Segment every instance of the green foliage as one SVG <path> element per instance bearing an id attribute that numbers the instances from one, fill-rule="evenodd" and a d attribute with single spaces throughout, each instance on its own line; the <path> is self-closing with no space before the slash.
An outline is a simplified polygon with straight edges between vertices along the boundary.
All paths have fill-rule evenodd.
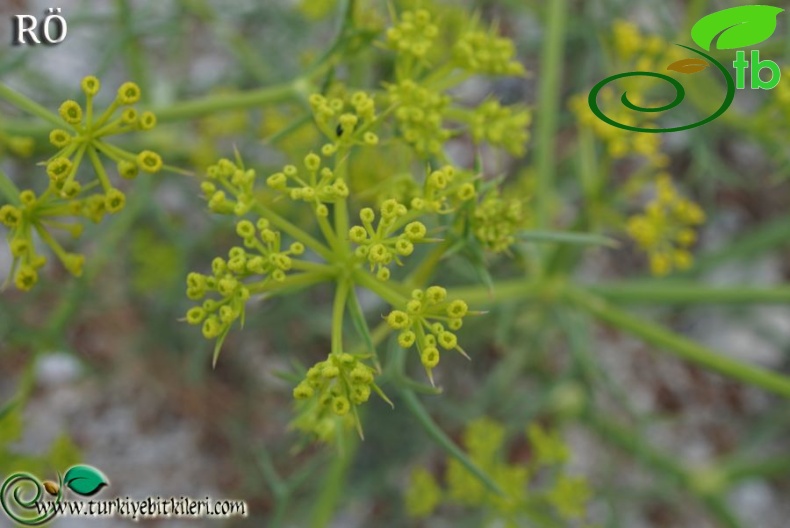
<path id="1" fill-rule="evenodd" d="M 2 359 L 23 350 L 80 349 L 78 342 L 96 327 L 79 309 L 88 305 L 104 315 L 106 299 L 117 299 L 137 341 L 171 352 L 173 358 L 139 356 L 146 366 L 178 365 L 214 398 L 242 391 L 244 401 L 265 403 L 266 428 L 230 411 L 216 426 L 233 439 L 230 460 L 244 460 L 244 483 L 260 499 L 262 476 L 272 493 L 271 525 L 327 525 L 337 509 L 362 497 L 378 504 L 392 503 L 391 475 L 432 451 L 417 428 L 448 455 L 443 473 L 417 467 L 405 494 L 406 513 L 430 520 L 462 511 L 469 526 L 586 526 L 589 502 L 610 500 L 614 526 L 619 504 L 651 500 L 624 496 L 611 481 L 591 489 L 585 478 L 565 473 L 572 454 L 558 431 L 535 424 L 571 422 L 632 455 L 660 478 L 644 495 L 664 500 L 669 488 L 702 505 L 722 526 L 740 525 L 724 498 L 740 477 L 778 473 L 785 466 L 743 462 L 740 451 L 697 469 L 659 452 L 637 424 L 656 418 L 634 412 L 625 389 L 595 353 L 614 338 L 591 330 L 596 320 L 689 363 L 783 397 L 790 396 L 789 377 L 702 345 L 671 328 L 686 315 L 675 305 L 790 303 L 787 287 L 709 286 L 697 278 L 723 263 L 776 250 L 790 234 L 782 216 L 717 252 L 694 256 L 706 238 L 706 220 L 742 201 L 757 220 L 761 187 L 784 179 L 790 84 L 782 82 L 750 116 L 735 106 L 718 121 L 674 141 L 614 128 L 593 115 L 586 98 L 591 80 L 607 70 L 679 71 L 684 57 L 675 35 L 648 33 L 626 17 L 626 3 L 606 3 L 605 21 L 592 3 L 489 2 L 477 13 L 465 5 L 416 0 L 390 2 L 304 1 L 292 11 L 275 2 L 220 12 L 208 0 L 176 2 L 174 24 L 158 26 L 119 1 L 119 17 L 128 27 L 108 49 L 105 64 L 123 62 L 136 82 L 124 83 L 101 109 L 98 77 L 84 77 L 78 99 L 49 99 L 54 112 L 1 84 L 0 97 L 14 107 L 0 116 L 0 155 L 36 158 L 38 167 L 23 159 L 0 174 L 0 222 L 6 227 L 13 264 L 8 279 L 31 294 L 0 305 Z M 194 25 L 234 61 L 205 96 L 158 75 L 149 38 Z M 779 8 L 747 6 L 701 18 L 708 3 L 693 1 L 692 37 L 701 47 L 752 45 L 774 33 Z M 17 454 L 23 425 L 18 408 L 0 410 L 0 467 L 45 474 L 75 464 L 80 453 L 67 436 L 59 436 L 41 458 Z M 656 126 L 658 114 L 637 123 L 615 89 L 600 91 L 601 107 L 619 122 Z M 618 83 L 633 105 L 661 106 L 663 93 L 636 79 Z M 737 175 L 729 148 L 748 135 L 765 159 Z M 718 85 L 701 70 L 687 100 L 690 112 L 704 112 Z M 286 387 L 260 382 L 257 366 L 239 363 L 263 347 Z M 273 19 L 262 35 L 282 31 L 290 53 L 276 53 L 243 32 Z M 333 445 L 330 464 L 321 450 L 302 450 L 299 457 L 269 457 L 315 440 Z M 225 350 L 218 379 L 201 379 L 204 346 L 213 347 L 213 366 Z M 371 522 L 413 525 L 399 513 L 371 506 Z M 784 421 L 769 413 L 756 437 L 780 437 Z M 65 280 L 45 265 L 44 245 L 71 274 L 86 278 Z M 449 419 L 467 423 L 461 449 L 444 430 Z M 338 22 L 333 40 L 325 42 L 324 18 Z M 144 87 L 155 111 L 137 111 Z M 630 310 L 631 303 L 651 306 L 650 319 Z M 495 410 L 504 422 L 469 419 Z M 508 434 L 529 421 L 526 441 Z M 185 280 L 187 299 L 168 297 Z M 164 205 L 173 190 L 187 206 Z M 88 232 L 81 249 L 56 232 L 77 238 Z M 129 255 L 131 266 L 115 265 L 115 255 Z M 192 328 L 173 324 L 180 314 Z M 15 107 L 33 118 L 13 117 Z M 672 304 L 671 319 L 659 309 Z"/>
<path id="2" fill-rule="evenodd" d="M 497 494 L 490 491 L 456 459 L 448 459 L 445 476 L 446 490 L 441 488 L 430 472 L 420 467 L 414 469 L 405 495 L 406 509 L 411 516 L 421 518 L 430 517 L 443 502 L 459 504 L 482 513 L 481 526 L 505 526 L 510 527 L 571 525 L 575 521 L 584 519 L 587 505 L 592 495 L 585 478 L 565 474 L 563 467 L 569 457 L 569 450 L 560 438 L 557 431 L 546 431 L 536 424 L 531 424 L 526 431 L 533 452 L 527 464 L 509 463 L 504 456 L 506 434 L 503 425 L 487 417 L 483 417 L 469 423 L 464 432 L 464 444 L 472 461 L 494 478 L 505 494 Z"/>

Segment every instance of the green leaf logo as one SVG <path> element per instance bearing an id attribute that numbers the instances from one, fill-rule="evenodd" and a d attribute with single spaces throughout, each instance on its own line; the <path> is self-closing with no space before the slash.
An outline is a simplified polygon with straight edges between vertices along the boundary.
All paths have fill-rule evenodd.
<path id="1" fill-rule="evenodd" d="M 716 49 L 730 49 L 754 46 L 770 38 L 776 30 L 778 14 L 785 10 L 777 7 L 762 5 L 753 5 L 730 8 L 707 15 L 698 21 L 691 30 L 691 36 L 695 43 L 705 50 L 710 50 L 714 40 L 717 36 L 721 35 L 716 44 Z"/>
<path id="2" fill-rule="evenodd" d="M 76 493 L 83 496 L 91 496 L 98 492 L 104 486 L 109 485 L 109 481 L 106 476 L 97 469 L 90 466 L 83 465 L 79 465 L 71 468 L 67 471 L 63 479 L 66 486 Z"/>

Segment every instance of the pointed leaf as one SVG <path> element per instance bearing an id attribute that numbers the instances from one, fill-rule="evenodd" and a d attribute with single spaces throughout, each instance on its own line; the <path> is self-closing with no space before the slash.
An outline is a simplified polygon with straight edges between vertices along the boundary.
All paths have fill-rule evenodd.
<path id="1" fill-rule="evenodd" d="M 605 246 L 614 248 L 619 247 L 619 243 L 613 239 L 599 234 L 568 231 L 553 231 L 527 230 L 519 233 L 520 239 L 529 242 L 559 243 L 563 244 L 580 245 L 594 245 Z"/>
<path id="2" fill-rule="evenodd" d="M 705 60 L 694 58 L 687 58 L 689 59 L 684 59 L 674 62 L 667 67 L 668 70 L 674 71 L 685 74 L 693 74 L 702 71 L 711 65 Z"/>
<path id="3" fill-rule="evenodd" d="M 97 469 L 86 465 L 80 465 L 71 467 L 66 473 L 63 480 L 65 485 L 78 494 L 84 496 L 90 496 L 95 494 L 104 486 L 109 485 L 109 481 L 105 475 Z"/>
<path id="4" fill-rule="evenodd" d="M 709 51 L 715 38 L 721 34 L 716 44 L 716 49 L 732 49 L 753 46 L 770 38 L 776 30 L 778 14 L 785 10 L 774 6 L 758 5 L 734 7 L 713 13 L 702 18 L 692 27 L 691 34 L 693 41 L 702 48 Z"/>
<path id="5" fill-rule="evenodd" d="M 218 361 L 222 346 L 230 330 L 230 325 L 217 337 L 216 341 L 212 359 L 212 368 L 215 369 Z"/>

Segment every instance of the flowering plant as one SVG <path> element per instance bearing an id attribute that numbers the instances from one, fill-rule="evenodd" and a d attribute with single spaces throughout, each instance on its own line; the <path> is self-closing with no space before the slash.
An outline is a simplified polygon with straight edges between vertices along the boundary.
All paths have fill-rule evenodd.
<path id="1" fill-rule="evenodd" d="M 167 332 L 190 332 L 209 345 L 214 368 L 241 361 L 257 330 L 279 336 L 295 321 L 299 332 L 320 334 L 318 353 L 304 343 L 278 346 L 288 361 L 267 369 L 286 381 L 290 410 L 279 431 L 296 430 L 301 454 L 315 441 L 337 449 L 314 513 L 317 527 L 329 516 L 360 443 L 393 442 L 376 430 L 403 408 L 409 412 L 409 433 L 418 428 L 450 457 L 412 475 L 404 495 L 408 513 L 427 518 L 440 508 L 470 507 L 491 523 L 587 523 L 587 504 L 597 496 L 595 487 L 564 471 L 572 450 L 560 437 L 581 423 L 661 474 L 668 474 L 726 524 L 734 525 L 723 495 L 740 478 L 735 464 L 690 469 L 650 446 L 599 402 L 602 392 L 628 406 L 593 347 L 589 323 L 596 320 L 712 373 L 784 397 L 790 396 L 790 379 L 782 373 L 725 355 L 659 321 L 630 312 L 626 305 L 788 302 L 785 288 L 711 287 L 694 279 L 709 260 L 694 257 L 713 209 L 695 184 L 686 180 L 660 136 L 632 134 L 597 121 L 582 97 L 568 97 L 569 120 L 558 120 L 566 93 L 562 64 L 569 7 L 566 0 L 545 5 L 545 45 L 537 68 L 526 61 L 511 28 L 457 6 L 403 0 L 385 8 L 360 2 L 303 2 L 299 9 L 312 20 L 338 11 L 340 26 L 324 53 L 313 54 L 294 80 L 257 89 L 222 89 L 190 100 L 167 102 L 144 78 L 123 82 L 109 97 L 94 74 L 81 79 L 81 96 L 64 101 L 54 113 L 27 96 L 0 83 L 0 98 L 37 119 L 27 130 L 18 118 L 0 121 L 0 154 L 36 157 L 27 179 L 0 170 L 0 221 L 6 229 L 11 264 L 7 282 L 35 299 L 37 292 L 57 291 L 59 265 L 76 277 L 35 347 L 66 343 L 72 305 L 96 278 L 135 269 L 136 294 L 155 297 L 177 280 L 180 298 L 154 317 L 187 323 Z M 649 69 L 672 55 L 662 38 L 646 38 L 633 23 L 616 22 L 606 42 L 614 60 Z M 199 195 L 201 213 L 173 212 L 153 198 L 152 186 L 171 184 L 184 196 Z M 263 448 L 262 471 L 279 509 L 286 508 L 299 485 L 281 479 Z M 509 103 L 502 86 L 521 85 L 538 83 L 533 105 Z M 57 232 L 90 240 L 112 232 L 87 258 Z M 132 262 L 102 271 L 120 239 Z M 192 17 L 222 22 L 209 7 L 183 2 Z M 231 47 L 262 77 L 249 49 L 235 40 Z M 783 227 L 758 239 L 764 248 L 788 232 Z M 649 271 L 649 277 L 611 279 L 633 269 Z M 467 422 L 461 441 L 453 437 L 453 421 Z M 192 225 L 213 227 L 207 237 L 191 236 Z M 527 431 L 528 441 L 505 442 L 514 430 Z M 270 313 L 298 306 L 283 322 Z M 601 93 L 604 104 L 616 104 L 614 94 Z M 596 261 L 608 268 L 589 278 Z M 469 391 L 475 394 L 474 405 L 462 399 Z M 508 423 L 478 417 L 497 414 Z M 260 131 L 250 124 L 260 114 Z"/>

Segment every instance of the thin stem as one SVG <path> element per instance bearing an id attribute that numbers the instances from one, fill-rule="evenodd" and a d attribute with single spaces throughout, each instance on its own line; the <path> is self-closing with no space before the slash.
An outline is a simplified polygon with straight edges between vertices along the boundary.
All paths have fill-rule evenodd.
<path id="1" fill-rule="evenodd" d="M 339 244 L 336 234 L 333 229 L 326 217 L 320 215 L 316 213 L 317 222 L 322 233 L 325 239 L 329 245 L 334 251 L 336 253 L 338 252 Z"/>
<path id="2" fill-rule="evenodd" d="M 549 207 L 552 202 L 554 173 L 556 169 L 556 158 L 555 149 L 559 110 L 564 48 L 564 40 L 567 12 L 567 0 L 553 0 L 547 3 L 547 34 L 541 60 L 540 105 L 537 126 L 537 147 L 536 160 L 538 179 L 536 195 L 542 197 L 537 203 L 537 225 L 539 229 L 549 227 Z"/>
<path id="3" fill-rule="evenodd" d="M 89 144 L 87 148 L 88 155 L 96 173 L 100 183 L 104 191 L 107 192 L 112 189 L 112 185 L 104 167 L 93 145 Z"/>
<path id="4" fill-rule="evenodd" d="M 462 450 L 442 431 L 432 419 L 412 390 L 401 387 L 400 392 L 402 398 L 407 408 L 413 415 L 429 436 L 449 455 L 457 460 L 484 485 L 493 493 L 503 496 L 504 492 L 492 477 L 485 472 L 472 461 L 463 450 Z"/>
<path id="5" fill-rule="evenodd" d="M 11 179 L 6 175 L 4 171 L 0 170 L 0 195 L 4 196 L 11 204 L 20 206 L 21 202 L 19 197 L 20 191 Z"/>
<path id="6" fill-rule="evenodd" d="M 29 113 L 41 118 L 59 128 L 64 127 L 64 122 L 59 116 L 25 96 L 18 92 L 1 83 L 0 84 L 0 97 L 21 109 Z"/>
<path id="7" fill-rule="evenodd" d="M 734 460 L 723 463 L 721 468 L 729 481 L 735 482 L 751 478 L 765 478 L 785 476 L 790 472 L 790 456 L 785 455 L 783 456 L 774 456 L 766 458 L 762 460 Z"/>
<path id="8" fill-rule="evenodd" d="M 348 442 L 343 444 L 345 448 L 339 455 L 334 457 L 320 486 L 320 493 L 314 504 L 310 524 L 314 528 L 325 528 L 329 526 L 339 501 L 343 494 L 348 488 L 345 484 L 350 466 L 355 454 L 359 441 L 355 435 L 349 435 Z"/>
<path id="9" fill-rule="evenodd" d="M 638 337 L 645 342 L 659 347 L 681 358 L 745 383 L 756 386 L 768 391 L 790 398 L 790 378 L 746 363 L 729 358 L 714 350 L 708 348 L 651 322 L 641 319 L 614 307 L 597 297 L 581 290 L 569 288 L 566 293 L 569 300 L 601 320 Z"/>
<path id="10" fill-rule="evenodd" d="M 446 240 L 432 249 L 430 253 L 423 259 L 406 280 L 406 284 L 416 287 L 426 284 L 436 267 L 443 257 L 446 252 L 452 245 L 452 241 Z"/>
<path id="11" fill-rule="evenodd" d="M 406 302 L 406 298 L 392 288 L 387 284 L 379 280 L 363 270 L 359 269 L 355 269 L 352 274 L 354 282 L 374 292 L 387 302 L 394 306 L 399 306 Z"/>
<path id="12" fill-rule="evenodd" d="M 649 303 L 654 305 L 658 303 L 675 304 L 727 304 L 772 303 L 784 304 L 790 302 L 790 287 L 782 286 L 777 286 L 769 288 L 763 287 L 740 286 L 726 287 L 712 287 L 687 280 L 677 281 L 653 280 L 655 281 L 637 281 L 592 285 L 585 287 L 588 291 L 619 303 Z"/>
<path id="13" fill-rule="evenodd" d="M 138 39 L 134 32 L 133 21 L 133 11 L 129 0 L 117 0 L 117 21 L 123 34 L 124 46 L 130 71 L 131 77 L 140 85 L 143 98 L 147 101 L 149 84 L 148 79 L 149 79 L 144 52 Z"/>
<path id="14" fill-rule="evenodd" d="M 343 255 L 347 255 L 350 251 L 349 245 L 345 242 L 349 229 L 349 219 L 347 198 L 340 198 L 334 205 L 334 226 L 338 245 L 338 249 Z M 335 176 L 339 179 L 348 180 L 347 176 L 349 159 L 349 152 L 345 149 L 341 149 L 338 153 L 336 158 L 338 161 L 335 167 Z"/>
<path id="15" fill-rule="evenodd" d="M 298 80 L 252 91 L 213 95 L 184 102 L 172 104 L 164 108 L 153 110 L 157 117 L 157 121 L 163 123 L 201 117 L 206 115 L 224 111 L 241 109 L 286 101 L 302 96 L 297 86 L 302 84 Z"/>
<path id="16" fill-rule="evenodd" d="M 251 294 L 255 294 L 264 293 L 273 295 L 282 293 L 287 291 L 291 292 L 309 287 L 324 282 L 330 281 L 335 275 L 329 272 L 313 271 L 303 273 L 295 274 L 287 276 L 282 282 L 270 281 L 263 281 L 259 283 L 253 283 L 247 286 Z"/>
<path id="17" fill-rule="evenodd" d="M 331 350 L 332 354 L 341 354 L 343 351 L 343 340 L 342 335 L 345 309 L 347 300 L 351 286 L 351 282 L 347 279 L 341 279 L 338 283 L 333 304 L 332 321 L 332 327 Z"/>
<path id="18" fill-rule="evenodd" d="M 528 300 L 541 298 L 546 300 L 558 297 L 561 290 L 560 284 L 554 281 L 539 281 L 513 280 L 494 283 L 492 288 L 478 286 L 451 288 L 448 293 L 454 298 L 461 298 L 471 305 L 481 307 L 490 306 L 504 302 L 519 300 Z"/>

